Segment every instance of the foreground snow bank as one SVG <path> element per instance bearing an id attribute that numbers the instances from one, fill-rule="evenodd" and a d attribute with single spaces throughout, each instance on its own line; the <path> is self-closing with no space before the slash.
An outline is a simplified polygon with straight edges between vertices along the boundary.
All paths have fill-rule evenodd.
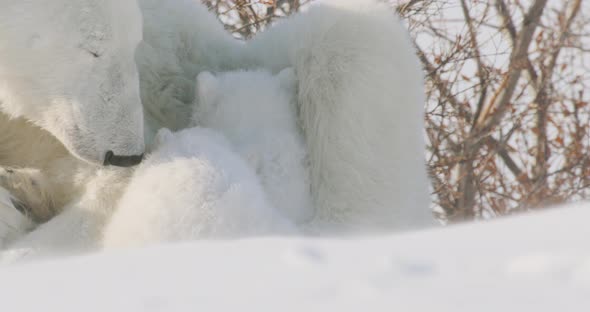
<path id="1" fill-rule="evenodd" d="M 332 240 L 274 238 L 227 241 L 204 241 L 138 250 L 130 250 L 11 266 L 0 269 L 0 293 L 2 311 L 123 311 L 436 311 L 584 311 L 590 304 L 590 228 L 587 224 L 590 217 L 590 205 L 578 204 L 567 208 L 482 224 L 473 224 L 393 236 Z"/>

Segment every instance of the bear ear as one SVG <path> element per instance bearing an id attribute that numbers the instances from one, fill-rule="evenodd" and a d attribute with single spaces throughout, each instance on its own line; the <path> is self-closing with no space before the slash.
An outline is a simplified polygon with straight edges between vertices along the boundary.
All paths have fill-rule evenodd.
<path id="1" fill-rule="evenodd" d="M 279 80 L 281 87 L 290 92 L 295 92 L 297 85 L 297 78 L 294 70 L 291 66 L 280 71 L 277 76 Z"/>
<path id="2" fill-rule="evenodd" d="M 202 71 L 204 72 L 199 73 L 196 80 L 197 80 L 196 97 L 199 98 L 211 99 L 217 96 L 218 92 L 219 79 L 212 74 L 213 73 L 206 71 Z"/>

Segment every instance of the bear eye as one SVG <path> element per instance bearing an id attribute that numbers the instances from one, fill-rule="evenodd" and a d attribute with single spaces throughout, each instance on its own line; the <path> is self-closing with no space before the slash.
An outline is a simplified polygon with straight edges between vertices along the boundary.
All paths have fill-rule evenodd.
<path id="1" fill-rule="evenodd" d="M 87 51 L 89 54 L 95 58 L 100 58 L 101 55 L 98 52 L 94 51 L 89 51 L 91 50 Z"/>
<path id="2" fill-rule="evenodd" d="M 81 45 L 80 47 L 84 52 L 88 54 L 94 58 L 99 58 L 101 57 L 103 53 L 102 52 L 98 47 L 90 45 L 86 44 L 88 45 Z"/>
<path id="3" fill-rule="evenodd" d="M 79 47 L 83 50 L 89 54 L 94 58 L 100 58 L 104 53 L 104 38 L 95 34 L 92 34 L 92 35 L 86 38 L 86 39 Z"/>

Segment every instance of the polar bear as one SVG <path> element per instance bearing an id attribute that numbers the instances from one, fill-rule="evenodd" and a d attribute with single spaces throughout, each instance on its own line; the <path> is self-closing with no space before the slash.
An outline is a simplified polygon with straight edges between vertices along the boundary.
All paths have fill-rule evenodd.
<path id="1" fill-rule="evenodd" d="M 36 178 L 25 173 L 42 172 L 52 183 L 51 202 L 42 203 L 48 207 L 28 206 L 22 202 L 35 202 L 34 188 L 21 201 L 22 192 L 15 189 L 25 184 L 4 181 L 11 193 L 0 194 L 2 215 L 11 215 L 17 210 L 35 212 L 41 210 L 51 211 L 61 217 L 41 225 L 40 233 L 22 241 L 34 243 L 35 237 L 54 237 L 59 240 L 64 236 L 48 229 L 55 225 L 69 231 L 67 210 L 72 209 L 73 224 L 78 224 L 78 204 L 86 203 L 93 193 L 88 185 L 97 185 L 104 173 L 118 171 L 113 168 L 99 168 L 104 165 L 131 166 L 140 162 L 146 144 L 160 127 L 183 128 L 188 125 L 174 116 L 185 116 L 185 110 L 192 107 L 194 76 L 184 74 L 188 69 L 214 66 L 211 58 L 204 55 L 198 58 L 185 59 L 185 55 L 202 54 L 186 44 L 185 37 L 199 38 L 200 49 L 220 50 L 219 41 L 228 52 L 240 47 L 206 9 L 191 1 L 176 0 L 172 6 L 165 1 L 136 0 L 76 1 L 9 1 L 0 2 L 0 167 L 9 167 L 25 181 L 36 184 Z M 102 216 L 118 199 L 105 197 L 104 207 L 92 204 Z M 168 8 L 176 8 L 176 18 L 163 14 Z M 9 232 L 2 230 L 8 225 L 0 221 L 0 233 Z M 175 53 L 183 48 L 186 53 Z M 16 199 L 19 205 L 14 205 L 12 199 Z M 151 93 L 155 86 L 158 92 Z M 184 86 L 190 86 L 188 93 Z"/>
<path id="2" fill-rule="evenodd" d="M 175 130 L 187 126 L 189 113 L 184 104 L 191 101 L 195 77 L 204 70 L 215 72 L 262 68 L 277 73 L 288 67 L 293 67 L 298 80 L 296 112 L 309 156 L 312 202 L 317 211 L 313 223 L 326 225 L 340 232 L 353 230 L 388 231 L 425 227 L 435 223 L 429 208 L 428 182 L 424 157 L 423 118 L 424 95 L 422 71 L 407 32 L 387 5 L 374 0 L 318 0 L 305 11 L 282 20 L 243 44 L 230 39 L 218 25 L 212 28 L 211 14 L 202 6 L 190 1 L 166 1 L 166 10 L 152 9 L 146 14 L 147 5 L 143 5 L 145 29 L 165 30 L 171 15 L 175 17 L 175 24 L 194 31 L 174 31 L 168 36 L 144 36 L 144 42 L 151 47 L 167 47 L 143 50 L 137 64 L 151 64 L 142 60 L 158 59 L 173 60 L 172 65 L 159 61 L 159 65 L 169 69 L 167 79 L 158 79 L 141 68 L 153 68 L 157 65 L 139 66 L 144 99 L 158 99 L 149 103 L 144 100 L 144 107 L 155 115 L 165 101 L 167 107 L 177 107 L 157 116 L 159 123 Z M 164 90 L 176 96 L 158 97 L 158 90 Z M 149 57 L 147 51 L 157 51 L 161 54 L 159 58 Z M 159 8 L 156 2 L 145 1 L 153 8 Z"/>
<path id="3" fill-rule="evenodd" d="M 15 209 L 28 213 L 29 207 L 16 197 L 22 195 L 15 188 L 27 189 L 29 182 L 37 182 L 37 173 L 42 172 L 44 176 L 50 176 L 51 196 L 57 202 L 42 202 L 36 211 L 45 211 L 37 221 L 45 221 L 81 197 L 87 188 L 86 184 L 100 165 L 136 165 L 145 149 L 144 132 L 144 120 L 139 87 L 139 76 L 135 60 L 136 48 L 142 38 L 142 16 L 135 1 L 97 1 L 93 0 L 71 1 L 22 1 L 8 0 L 0 2 L 0 167 L 18 169 L 19 173 L 12 176 L 11 181 L 3 181 L 10 194 L 0 193 L 2 216 L 12 215 Z M 28 193 L 32 203 L 36 191 L 33 186 Z M 5 222 L 0 222 L 0 227 L 11 227 Z M 17 176 L 24 179 L 12 179 Z"/>
<path id="4" fill-rule="evenodd" d="M 193 100 L 195 76 L 202 69 L 218 69 L 224 59 L 232 63 L 230 54 L 239 54 L 241 47 L 206 8 L 194 1 L 184 0 L 165 1 L 153 0 L 84 0 L 72 2 L 52 1 L 46 2 L 9 0 L 0 3 L 0 167 L 8 167 L 17 170 L 18 176 L 25 172 L 43 172 L 53 183 L 52 201 L 46 208 L 58 214 L 83 196 L 96 171 L 103 165 L 129 166 L 138 164 L 146 146 L 159 128 L 181 129 L 187 127 Z M 25 202 L 35 196 L 30 195 L 18 202 Z M 12 205 L 5 205 L 2 209 L 17 209 Z M 12 195 L 8 194 L 5 199 L 8 204 Z M 8 182 L 7 190 L 16 185 Z M 32 211 L 39 207 L 25 207 Z"/>
<path id="5" fill-rule="evenodd" d="M 233 147 L 250 165 L 256 172 L 272 204 L 286 216 L 298 224 L 309 222 L 314 215 L 311 199 L 308 158 L 305 143 L 296 116 L 296 77 L 292 68 L 286 68 L 275 76 L 264 70 L 258 70 L 225 72 L 214 75 L 206 71 L 199 73 L 197 80 L 195 108 L 193 112 L 195 125 L 213 129 L 225 135 L 231 143 Z"/>
<path id="6" fill-rule="evenodd" d="M 236 238 L 255 235 L 282 234 L 292 233 L 294 228 L 268 201 L 265 193 L 256 175 L 250 166 L 234 151 L 225 137 L 215 131 L 203 128 L 189 128 L 173 134 L 167 129 L 160 130 L 156 138 L 154 150 L 136 170 L 125 193 L 104 232 L 103 248 L 139 246 L 156 243 L 209 238 Z"/>
<path id="7" fill-rule="evenodd" d="M 304 12 L 284 19 L 245 43 L 234 40 L 204 5 L 192 0 L 116 0 L 54 1 L 7 0 L 0 5 L 0 109 L 7 122 L 0 127 L 17 129 L 6 132 L 17 135 L 7 136 L 0 130 L 0 165 L 38 169 L 62 175 L 65 182 L 60 186 L 71 199 L 55 211 L 59 214 L 27 236 L 44 238 L 48 245 L 52 236 L 59 240 L 88 225 L 79 218 L 83 215 L 108 215 L 125 185 L 124 178 L 116 178 L 114 183 L 102 177 L 119 174 L 123 177 L 130 174 L 128 169 L 100 168 L 102 164 L 135 165 L 159 126 L 182 130 L 189 125 L 194 98 L 195 76 L 205 70 L 216 72 L 264 67 L 274 73 L 292 66 L 297 76 L 297 114 L 309 156 L 312 203 L 317 209 L 314 221 L 344 231 L 353 229 L 389 231 L 420 227 L 435 223 L 429 210 L 428 188 L 423 152 L 422 116 L 424 99 L 420 66 L 406 32 L 388 6 L 373 0 L 321 0 Z M 35 146 L 17 143 L 30 141 L 29 133 L 38 133 L 48 139 Z M 100 206 L 90 199 L 103 194 L 109 205 Z M 102 193 L 92 191 L 103 181 Z"/>

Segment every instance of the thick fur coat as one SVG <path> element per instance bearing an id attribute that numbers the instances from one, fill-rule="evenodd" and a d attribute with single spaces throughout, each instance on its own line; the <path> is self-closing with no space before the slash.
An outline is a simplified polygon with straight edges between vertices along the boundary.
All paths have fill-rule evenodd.
<path id="1" fill-rule="evenodd" d="M 308 154 L 311 196 L 315 218 L 309 223 L 316 232 L 396 230 L 420 227 L 434 223 L 428 207 L 428 187 L 423 154 L 422 114 L 424 102 L 421 70 L 407 33 L 388 6 L 372 0 L 322 0 L 305 12 L 283 20 L 246 43 L 233 40 L 216 19 L 203 5 L 191 0 L 158 1 L 154 0 L 96 1 L 86 0 L 65 6 L 64 1 L 7 1 L 0 12 L 0 110 L 3 115 L 0 127 L 10 128 L 11 137 L 0 137 L 0 166 L 32 167 L 66 177 L 57 188 L 65 189 L 66 204 L 55 208 L 56 216 L 17 242 L 15 246 L 51 247 L 68 246 L 68 239 L 80 246 L 100 235 L 124 191 L 131 173 L 130 169 L 100 168 L 107 150 L 124 156 L 142 153 L 160 127 L 182 129 L 190 124 L 197 75 L 204 70 L 215 72 L 261 68 L 277 73 L 288 67 L 293 68 L 298 81 L 296 115 Z M 35 140 L 30 133 L 41 133 L 58 139 L 27 149 L 4 148 Z M 138 30 L 143 19 L 143 42 Z M 39 164 L 32 162 L 33 157 L 41 159 Z"/>

